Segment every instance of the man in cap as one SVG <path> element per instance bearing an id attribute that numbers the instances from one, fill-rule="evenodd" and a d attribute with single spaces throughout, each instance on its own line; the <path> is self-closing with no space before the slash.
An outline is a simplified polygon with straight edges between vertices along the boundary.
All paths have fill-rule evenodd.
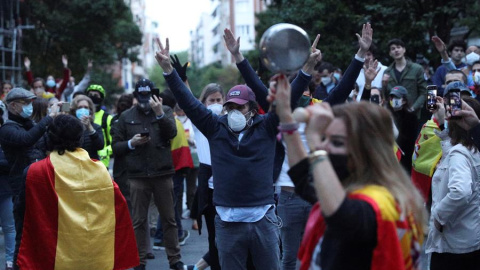
<path id="1" fill-rule="evenodd" d="M 275 213 L 273 179 L 273 170 L 277 129 L 279 123 L 278 116 L 272 112 L 262 115 L 257 114 L 258 106 L 253 92 L 248 86 L 238 85 L 229 90 L 224 107 L 229 114 L 220 116 L 213 113 L 197 100 L 182 81 L 170 63 L 168 41 L 165 49 L 158 39 L 160 50 L 156 55 L 156 59 L 164 72 L 164 76 L 179 105 L 192 122 L 205 136 L 209 140 L 215 192 L 213 194 L 213 200 L 217 213 L 215 220 L 216 240 L 221 268 L 230 270 L 245 269 L 248 254 L 250 253 L 255 268 L 265 270 L 272 269 L 279 269 L 280 263 L 279 240 L 279 222 Z"/>
<path id="2" fill-rule="evenodd" d="M 32 101 L 37 97 L 32 93 L 22 88 L 14 88 L 6 95 L 6 100 L 8 111 L 8 119 L 0 129 L 0 143 L 10 167 L 10 172 L 9 183 L 12 189 L 14 202 L 18 200 L 18 196 L 20 196 L 20 191 L 24 185 L 23 176 L 24 169 L 32 163 L 44 158 L 45 154 L 34 150 L 34 146 L 45 133 L 48 125 L 52 122 L 54 117 L 58 114 L 59 108 L 57 103 L 53 105 L 49 114 L 36 124 L 30 118 L 33 112 Z M 19 207 L 14 207 L 14 216 L 16 227 L 23 223 L 23 215 L 24 209 L 19 209 Z M 16 238 L 17 245 L 19 242 L 21 235 L 17 233 Z M 18 244 L 15 249 L 18 253 Z M 15 256 L 14 261 L 17 261 Z"/>
<path id="3" fill-rule="evenodd" d="M 173 185 L 172 177 L 175 172 L 172 161 L 170 140 L 176 136 L 177 132 L 175 120 L 172 109 L 162 104 L 162 99 L 155 94 L 156 89 L 151 81 L 143 79 L 136 83 L 134 95 L 138 102 L 136 106 L 123 112 L 113 128 L 113 141 L 112 146 L 115 156 L 125 156 L 130 187 L 130 192 L 132 208 L 132 217 L 140 260 L 140 265 L 134 269 L 145 269 L 148 250 L 149 249 L 147 239 L 149 232 L 147 222 L 149 204 L 152 194 L 162 221 L 164 235 L 163 240 L 171 269 L 177 270 L 184 269 L 184 264 L 180 261 L 181 257 L 174 212 Z"/>
<path id="4" fill-rule="evenodd" d="M 93 84 L 87 88 L 86 93 L 95 105 L 96 110 L 95 114 L 94 123 L 101 126 L 103 131 L 104 139 L 105 144 L 103 149 L 98 151 L 98 155 L 102 163 L 108 168 L 110 160 L 110 156 L 112 153 L 111 145 L 112 139 L 110 131 L 111 129 L 112 116 L 105 111 L 101 108 L 105 97 L 105 90 L 101 85 Z"/>

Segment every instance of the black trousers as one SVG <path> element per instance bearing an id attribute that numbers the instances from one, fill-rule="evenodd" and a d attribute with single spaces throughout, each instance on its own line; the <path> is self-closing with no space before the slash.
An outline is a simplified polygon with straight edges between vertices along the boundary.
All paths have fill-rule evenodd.
<path id="1" fill-rule="evenodd" d="M 430 270 L 449 270 L 453 269 L 472 270 L 476 270 L 480 269 L 480 250 L 472 252 L 463 254 L 443 253 L 432 253 L 431 260 Z"/>

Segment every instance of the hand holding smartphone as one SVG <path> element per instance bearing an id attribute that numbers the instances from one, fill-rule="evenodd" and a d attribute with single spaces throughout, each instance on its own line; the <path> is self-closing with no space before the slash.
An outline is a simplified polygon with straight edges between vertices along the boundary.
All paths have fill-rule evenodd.
<path id="1" fill-rule="evenodd" d="M 66 102 L 67 103 L 62 103 L 62 105 L 60 111 L 63 112 L 69 112 L 70 110 L 70 103 Z"/>
<path id="2" fill-rule="evenodd" d="M 462 117 L 454 115 L 456 111 L 460 111 L 462 107 L 462 102 L 460 94 L 460 89 L 452 89 L 447 93 L 446 98 L 446 115 L 447 119 L 459 119 Z"/>
<path id="3" fill-rule="evenodd" d="M 435 85 L 428 85 L 427 88 L 427 97 L 426 106 L 428 110 L 432 111 L 437 109 L 436 99 L 437 91 L 437 86 Z"/>

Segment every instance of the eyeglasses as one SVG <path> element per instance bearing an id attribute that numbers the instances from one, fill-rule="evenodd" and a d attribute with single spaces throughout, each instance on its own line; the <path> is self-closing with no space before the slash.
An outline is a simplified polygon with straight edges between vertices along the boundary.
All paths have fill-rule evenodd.
<path id="1" fill-rule="evenodd" d="M 471 73 L 480 72 L 480 69 L 472 69 L 471 71 L 473 72 Z"/>

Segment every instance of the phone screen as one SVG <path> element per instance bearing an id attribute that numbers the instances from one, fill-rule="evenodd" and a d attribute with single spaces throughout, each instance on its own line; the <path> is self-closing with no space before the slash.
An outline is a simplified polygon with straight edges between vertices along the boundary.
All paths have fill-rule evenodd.
<path id="1" fill-rule="evenodd" d="M 437 90 L 437 86 L 435 85 L 430 85 L 428 86 L 427 87 L 427 102 L 426 106 L 428 110 L 433 110 L 437 109 L 436 100 Z"/>
<path id="2" fill-rule="evenodd" d="M 461 110 L 462 102 L 459 89 L 453 89 L 447 94 L 446 111 L 446 115 L 448 119 L 456 119 L 461 118 L 458 116 L 454 116 L 452 113 L 455 111 L 459 111 Z"/>
<path id="3" fill-rule="evenodd" d="M 61 107 L 61 112 L 69 112 L 70 110 L 70 103 L 63 103 Z"/>
<path id="4" fill-rule="evenodd" d="M 371 95 L 370 100 L 371 103 L 374 103 L 379 104 L 380 102 L 380 96 L 378 95 Z"/>
<path id="5" fill-rule="evenodd" d="M 149 136 L 149 132 L 147 130 L 146 132 L 142 132 L 139 134 L 143 137 L 148 137 Z"/>

